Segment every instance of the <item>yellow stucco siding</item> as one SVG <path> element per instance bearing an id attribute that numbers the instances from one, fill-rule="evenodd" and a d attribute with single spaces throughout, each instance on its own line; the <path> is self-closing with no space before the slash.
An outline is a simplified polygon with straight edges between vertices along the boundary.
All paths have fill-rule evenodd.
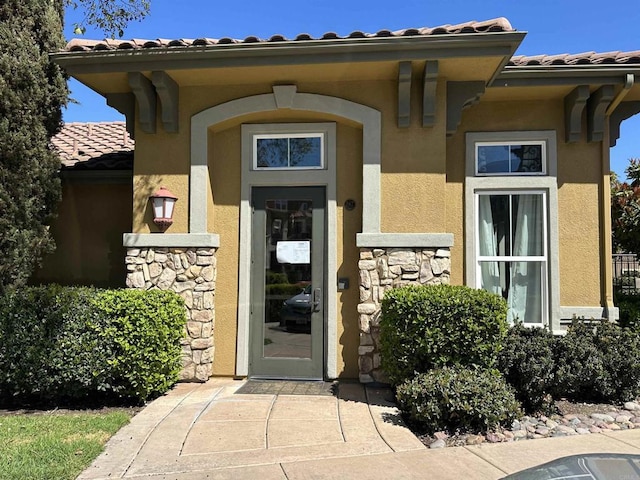
<path id="1" fill-rule="evenodd" d="M 381 231 L 392 233 L 454 233 L 454 245 L 451 249 L 451 284 L 465 284 L 464 228 L 465 136 L 466 132 L 552 130 L 557 131 L 560 288 L 560 305 L 600 306 L 600 209 L 598 185 L 601 180 L 601 144 L 565 144 L 564 139 L 564 108 L 561 100 L 518 102 L 482 102 L 464 111 L 461 125 L 452 137 L 446 138 L 446 85 L 444 79 L 439 82 L 435 126 L 426 128 L 421 125 L 421 96 L 413 92 L 411 126 L 403 129 L 397 127 L 397 81 L 382 79 L 369 81 L 319 82 L 299 82 L 298 91 L 342 98 L 380 110 L 382 120 L 381 153 Z M 208 135 L 208 157 L 210 184 L 207 218 L 208 231 L 219 235 L 215 305 L 213 375 L 231 375 L 235 373 L 238 312 L 241 163 L 241 124 L 248 123 L 336 122 L 337 126 L 337 276 L 351 279 L 351 289 L 337 293 L 337 371 L 340 376 L 352 378 L 358 375 L 358 249 L 355 242 L 356 233 L 362 232 L 362 131 L 360 127 L 337 117 L 282 109 L 248 115 L 211 126 Z M 187 87 L 180 89 L 180 133 L 165 133 L 159 121 L 156 134 L 137 132 L 134 186 L 133 231 L 143 233 L 154 231 L 148 197 L 159 185 L 165 185 L 179 197 L 171 233 L 188 232 L 189 214 L 190 122 L 193 115 L 207 108 L 247 96 L 271 93 L 274 81 L 235 86 Z M 356 199 L 356 209 L 348 212 L 342 208 L 347 199 Z M 329 272 L 328 282 L 336 281 L 335 272 Z"/>
<path id="2" fill-rule="evenodd" d="M 362 129 L 338 124 L 337 133 L 337 189 L 336 193 L 337 213 L 337 277 L 345 277 L 350 279 L 350 289 L 338 292 L 337 332 L 338 350 L 337 369 L 341 376 L 347 378 L 356 378 L 358 374 L 358 360 L 359 330 L 357 308 L 359 302 L 358 279 L 359 273 L 358 266 L 359 250 L 356 246 L 355 239 L 362 227 Z M 349 212 L 343 207 L 347 199 L 356 200 L 356 207 Z M 330 274 L 327 280 L 331 282 L 338 280 Z"/>
<path id="3" fill-rule="evenodd" d="M 45 257 L 42 268 L 37 271 L 32 279 L 34 283 L 48 283 L 52 282 L 73 285 L 92 285 L 102 287 L 123 287 L 126 275 L 126 267 L 124 263 L 125 249 L 122 245 L 122 234 L 129 231 L 131 227 L 131 184 L 101 184 L 64 181 L 62 193 L 64 201 L 59 204 L 58 214 L 52 225 L 51 230 L 57 246 L 56 251 Z"/>
<path id="4" fill-rule="evenodd" d="M 220 235 L 220 247 L 217 253 L 217 275 L 215 299 L 214 339 L 215 351 L 213 370 L 213 375 L 231 375 L 235 374 L 238 301 L 238 286 L 240 187 L 240 128 L 236 127 L 213 133 L 209 131 L 209 168 L 214 204 L 208 208 L 209 216 L 209 230 Z"/>
<path id="5" fill-rule="evenodd" d="M 601 224 L 601 204 L 598 185 L 601 181 L 600 143 L 588 144 L 584 142 L 576 144 L 568 144 L 561 142 L 558 148 L 558 199 L 559 203 L 558 220 L 560 232 L 560 255 L 561 305 L 600 305 L 602 293 L 600 288 L 602 259 L 600 238 Z"/>
<path id="6" fill-rule="evenodd" d="M 452 250 L 452 283 L 462 282 L 464 267 L 464 250 L 460 250 L 464 231 L 464 213 L 460 199 L 463 195 L 465 151 L 465 133 L 470 132 L 503 131 L 553 130 L 557 133 L 558 183 L 559 263 L 560 279 L 560 305 L 599 306 L 601 301 L 601 290 L 600 213 L 599 184 L 601 180 L 601 143 L 586 143 L 586 138 L 579 142 L 571 144 L 564 142 L 564 108 L 562 100 L 511 103 L 507 102 L 487 102 L 476 105 L 463 112 L 462 123 L 455 134 L 447 142 L 447 230 L 455 234 L 456 244 Z"/>

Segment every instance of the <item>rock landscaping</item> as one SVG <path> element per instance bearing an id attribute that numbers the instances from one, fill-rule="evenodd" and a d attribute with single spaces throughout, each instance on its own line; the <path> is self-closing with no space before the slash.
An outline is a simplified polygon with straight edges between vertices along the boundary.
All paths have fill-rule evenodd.
<path id="1" fill-rule="evenodd" d="M 579 435 L 597 434 L 602 432 L 640 428 L 640 400 L 633 402 L 627 402 L 621 406 L 582 404 L 572 404 L 568 402 L 558 402 L 558 406 L 561 413 L 548 416 L 525 416 L 513 422 L 510 427 L 486 433 L 485 435 L 475 434 L 449 434 L 445 432 L 437 432 L 431 436 L 425 435 L 418 435 L 425 445 L 432 449 L 453 446 L 475 445 L 483 443 L 494 443 L 520 441 L 530 439 Z"/>

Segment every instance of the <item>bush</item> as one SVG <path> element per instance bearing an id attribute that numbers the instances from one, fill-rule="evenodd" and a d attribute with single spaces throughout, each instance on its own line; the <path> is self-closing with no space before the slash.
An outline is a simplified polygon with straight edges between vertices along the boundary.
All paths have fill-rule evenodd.
<path id="1" fill-rule="evenodd" d="M 407 286 L 391 290 L 386 293 L 382 303 L 382 316 L 380 324 L 380 346 L 383 367 L 392 382 L 398 384 L 418 373 L 449 365 L 473 365 L 485 368 L 493 367 L 507 331 L 506 313 L 508 308 L 502 298 L 484 291 L 461 286 L 436 285 L 432 286 Z"/>
<path id="2" fill-rule="evenodd" d="M 516 397 L 522 404 L 526 411 L 531 412 L 541 411 L 546 412 L 550 411 L 552 401 L 551 396 L 554 390 L 555 372 L 556 365 L 555 363 L 554 346 L 556 339 L 552 333 L 546 329 L 525 327 L 521 324 L 517 324 L 510 328 L 503 348 L 498 357 L 498 368 L 506 380 L 516 390 Z"/>
<path id="3" fill-rule="evenodd" d="M 398 386 L 396 395 L 400 409 L 408 416 L 409 421 L 431 432 L 442 430 L 486 431 L 500 425 L 509 424 L 520 415 L 520 407 L 513 391 L 497 371 L 457 366 L 445 367 L 417 375 L 414 379 L 408 380 Z"/>
<path id="4" fill-rule="evenodd" d="M 0 299 L 0 403 L 9 404 L 30 402 L 51 403 L 110 401 L 121 399 L 140 401 L 163 392 L 176 381 L 180 366 L 180 340 L 183 336 L 185 315 L 182 299 L 171 292 L 115 291 L 102 291 L 90 288 L 52 286 L 30 287 L 8 292 Z"/>
<path id="5" fill-rule="evenodd" d="M 639 333 L 640 333 L 640 295 L 636 293 L 625 294 L 617 289 L 614 292 L 614 300 L 619 309 L 619 325 L 625 328 L 631 329 Z"/>
<path id="6" fill-rule="evenodd" d="M 58 398 L 72 401 L 86 396 L 91 391 L 105 390 L 106 378 L 102 365 L 106 365 L 107 358 L 94 331 L 94 326 L 100 322 L 91 303 L 97 291 L 89 288 L 66 288 L 53 285 L 45 287 L 30 287 L 6 293 L 0 300 L 0 402 L 10 403 L 11 399 L 32 399 L 46 402 Z"/>
<path id="7" fill-rule="evenodd" d="M 565 336 L 558 339 L 556 355 L 557 359 L 556 382 L 555 391 L 557 397 L 565 397 L 576 401 L 621 402 L 633 400 L 640 394 L 640 338 L 636 332 L 606 321 L 596 323 L 574 322 Z"/>
<path id="8" fill-rule="evenodd" d="M 186 316 L 182 298 L 170 291 L 106 290 L 98 295 L 94 303 L 99 313 L 106 318 L 106 328 L 99 332 L 101 341 L 108 345 L 112 355 L 108 362 L 116 391 L 128 398 L 143 400 L 163 393 L 177 381 L 181 366 L 181 350 L 180 341 L 184 335 L 184 328 Z"/>

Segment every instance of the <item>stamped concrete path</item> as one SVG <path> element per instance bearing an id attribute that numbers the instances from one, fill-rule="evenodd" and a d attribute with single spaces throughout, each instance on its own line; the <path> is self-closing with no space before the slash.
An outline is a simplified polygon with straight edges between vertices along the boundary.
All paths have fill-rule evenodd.
<path id="1" fill-rule="evenodd" d="M 337 396 L 242 394 L 235 393 L 244 383 L 240 381 L 213 379 L 204 384 L 179 384 L 171 392 L 149 404 L 109 441 L 104 451 L 78 479 L 134 478 L 188 480 L 201 479 L 260 479 L 269 480 L 328 479 L 413 479 L 421 478 L 444 479 L 497 479 L 507 474 L 567 455 L 595 452 L 640 454 L 640 429 L 608 435 L 595 435 L 432 450 L 427 449 L 402 423 L 387 390 L 370 388 L 354 383 L 340 383 Z"/>

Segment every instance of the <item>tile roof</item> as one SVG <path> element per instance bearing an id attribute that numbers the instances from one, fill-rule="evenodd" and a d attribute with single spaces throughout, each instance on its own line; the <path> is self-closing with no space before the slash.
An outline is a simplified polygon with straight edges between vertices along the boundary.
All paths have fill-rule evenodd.
<path id="1" fill-rule="evenodd" d="M 100 41 L 96 40 L 76 39 L 71 40 L 64 49 L 68 52 L 77 52 L 115 50 L 132 50 L 179 47 L 207 47 L 232 44 L 261 44 L 283 42 L 299 42 L 325 40 L 338 40 L 397 37 L 445 35 L 458 34 L 471 34 L 497 32 L 511 32 L 515 31 L 506 18 L 498 18 L 484 21 L 474 21 L 453 25 L 446 25 L 430 28 L 412 28 L 395 31 L 381 30 L 375 33 L 365 33 L 361 31 L 355 31 L 346 36 L 341 36 L 334 32 L 328 32 L 317 38 L 305 33 L 300 34 L 290 39 L 278 34 L 266 39 L 262 39 L 255 36 L 249 36 L 243 39 L 223 38 L 176 39 L 172 40 L 167 39 L 145 40 L 140 39 L 124 40 L 107 39 Z"/>
<path id="2" fill-rule="evenodd" d="M 52 138 L 52 145 L 59 152 L 63 169 L 88 169 L 97 170 L 114 169 L 119 170 L 132 169 L 134 144 L 127 131 L 125 122 L 112 122 L 78 123 L 66 123 L 62 130 Z"/>
<path id="3" fill-rule="evenodd" d="M 629 65 L 634 64 L 640 64 L 640 51 L 623 52 L 619 51 L 612 51 L 603 53 L 589 52 L 574 54 L 542 55 L 530 56 L 514 56 L 507 65 L 516 67 L 527 66 L 547 66 L 562 65 L 566 66 L 583 65 L 596 65 L 619 64 Z"/>

